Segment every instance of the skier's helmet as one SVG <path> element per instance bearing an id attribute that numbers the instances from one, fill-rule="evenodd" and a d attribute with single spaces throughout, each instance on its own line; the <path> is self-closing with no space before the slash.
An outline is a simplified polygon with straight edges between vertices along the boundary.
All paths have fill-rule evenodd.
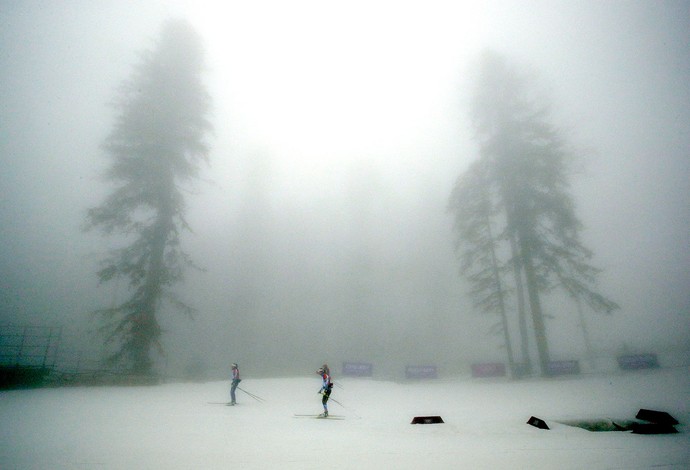
<path id="1" fill-rule="evenodd" d="M 235 369 L 239 368 L 238 367 L 237 363 L 232 363 L 231 366 L 231 368 Z"/>

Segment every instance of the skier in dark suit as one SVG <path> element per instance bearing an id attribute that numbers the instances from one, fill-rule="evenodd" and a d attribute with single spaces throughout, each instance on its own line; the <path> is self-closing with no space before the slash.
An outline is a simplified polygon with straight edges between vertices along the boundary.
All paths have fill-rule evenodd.
<path id="1" fill-rule="evenodd" d="M 231 366 L 232 372 L 230 395 L 231 395 L 231 400 L 230 405 L 236 405 L 236 397 L 235 393 L 238 386 L 241 381 L 239 368 L 237 364 L 233 363 Z"/>

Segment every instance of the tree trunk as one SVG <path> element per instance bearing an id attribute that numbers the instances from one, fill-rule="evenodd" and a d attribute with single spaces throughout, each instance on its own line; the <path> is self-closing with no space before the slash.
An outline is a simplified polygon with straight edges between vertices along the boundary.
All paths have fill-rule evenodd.
<path id="1" fill-rule="evenodd" d="M 527 290 L 534 328 L 536 342 L 542 376 L 548 376 L 548 365 L 550 361 L 545 326 L 541 307 L 537 281 L 530 249 L 529 244 L 524 237 L 520 237 L 521 255 L 527 283 Z"/>
<path id="2" fill-rule="evenodd" d="M 165 250 L 170 232 L 173 226 L 173 214 L 169 195 L 163 193 L 158 200 L 160 205 L 151 243 L 151 251 L 149 267 L 143 293 L 141 307 L 134 330 L 135 334 L 133 345 L 133 367 L 135 372 L 139 374 L 150 374 L 152 367 L 150 355 L 152 347 L 158 339 L 160 328 L 156 316 L 156 312 L 161 296 L 165 273 L 165 265 L 164 260 Z"/>
<path id="3" fill-rule="evenodd" d="M 497 292 L 499 300 L 499 312 L 501 317 L 509 369 L 512 378 L 513 376 L 515 365 L 514 355 L 510 338 L 510 334 L 505 305 L 504 295 L 498 267 L 498 263 L 493 244 L 490 245 L 490 250 L 493 275 L 497 285 Z M 487 216 L 486 225 L 489 239 L 493 241 L 493 234 L 492 234 L 490 222 Z"/>
<path id="4" fill-rule="evenodd" d="M 579 320 L 583 335 L 586 351 L 586 356 L 589 363 L 590 367 L 594 370 L 596 366 L 596 361 L 589 334 L 584 315 L 582 308 L 581 301 L 576 298 L 576 302 Z"/>
<path id="5" fill-rule="evenodd" d="M 525 309 L 524 286 L 522 278 L 522 272 L 520 260 L 520 254 L 514 234 L 510 234 L 511 253 L 513 258 L 513 271 L 514 275 L 517 299 L 518 320 L 521 342 L 520 346 L 521 350 L 521 356 L 523 361 L 524 367 L 520 372 L 522 375 L 531 373 L 532 368 L 529 350 L 529 338 L 527 324 L 527 318 Z"/>

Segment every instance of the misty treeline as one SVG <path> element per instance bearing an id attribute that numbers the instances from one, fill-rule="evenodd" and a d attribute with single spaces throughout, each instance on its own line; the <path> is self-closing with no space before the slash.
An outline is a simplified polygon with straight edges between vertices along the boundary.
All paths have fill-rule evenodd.
<path id="1" fill-rule="evenodd" d="M 494 52 L 486 52 L 482 58 L 470 112 L 479 155 L 456 181 L 449 199 L 448 210 L 453 214 L 456 248 L 461 264 L 461 273 L 469 280 L 474 306 L 484 312 L 498 314 L 500 320 L 493 330 L 502 335 L 510 368 L 516 376 L 530 371 L 530 338 L 534 338 L 542 375 L 547 375 L 550 360 L 542 296 L 555 290 L 564 290 L 580 309 L 582 301 L 596 312 L 610 312 L 618 308 L 617 304 L 597 292 L 595 284 L 599 270 L 591 265 L 592 252 L 583 245 L 579 235 L 582 225 L 575 213 L 575 205 L 569 190 L 572 163 L 575 158 L 562 133 L 549 120 L 548 106 L 537 96 L 527 77 L 505 58 Z M 518 360 L 512 326 L 517 315 L 520 352 Z"/>
<path id="2" fill-rule="evenodd" d="M 102 262 L 98 275 L 100 282 L 126 280 L 131 294 L 126 300 L 95 312 L 106 319 L 102 328 L 107 342 L 116 345 L 109 362 L 125 364 L 138 374 L 151 373 L 152 363 L 150 356 L 153 347 L 160 349 L 161 328 L 156 314 L 165 300 L 191 316 L 193 309 L 178 299 L 170 287 L 182 280 L 185 269 L 195 265 L 179 244 L 181 232 L 189 228 L 185 219 L 184 186 L 198 176 L 200 162 L 207 161 L 209 149 L 203 138 L 212 127 L 207 117 L 211 98 L 202 83 L 203 57 L 201 39 L 189 24 L 183 21 L 170 21 L 164 25 L 159 39 L 154 48 L 143 53 L 130 79 L 123 83 L 113 104 L 117 112 L 116 123 L 102 146 L 110 158 L 110 165 L 104 177 L 115 187 L 100 205 L 88 210 L 86 229 L 100 229 L 105 235 L 121 235 L 128 243 L 124 247 L 113 250 Z"/>
<path id="3" fill-rule="evenodd" d="M 549 123 L 546 108 L 531 100 L 529 82 L 499 55 L 485 55 L 471 111 L 480 154 L 453 187 L 448 209 L 454 217 L 457 252 L 461 261 L 461 271 L 469 281 L 476 308 L 498 315 L 511 369 L 519 362 L 529 363 L 529 316 L 543 374 L 550 359 L 540 295 L 559 289 L 566 291 L 575 302 L 584 302 L 596 311 L 610 312 L 618 306 L 595 291 L 597 270 L 588 263 L 593 254 L 582 245 L 578 235 L 580 227 L 568 189 L 570 156 L 562 135 Z M 152 371 L 152 353 L 160 348 L 161 328 L 158 317 L 163 301 L 191 315 L 194 309 L 176 298 L 172 287 L 183 279 L 186 269 L 196 267 L 180 245 L 181 232 L 187 229 L 184 192 L 198 176 L 200 165 L 207 160 L 209 150 L 204 137 L 213 129 L 208 117 L 211 99 L 202 83 L 203 53 L 200 37 L 186 21 L 165 22 L 160 36 L 152 49 L 144 51 L 130 78 L 123 83 L 114 100 L 116 122 L 102 146 L 110 162 L 104 178 L 114 188 L 99 205 L 88 210 L 85 229 L 99 231 L 124 243 L 105 257 L 97 274 L 100 282 L 127 282 L 127 297 L 95 312 L 105 319 L 101 329 L 114 352 L 110 359 L 144 375 Z M 508 323 L 518 317 L 521 354 L 518 360 Z"/>

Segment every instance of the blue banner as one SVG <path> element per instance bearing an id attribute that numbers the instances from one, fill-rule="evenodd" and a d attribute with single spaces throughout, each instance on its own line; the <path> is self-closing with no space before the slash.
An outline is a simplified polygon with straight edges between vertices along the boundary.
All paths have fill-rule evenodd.
<path id="1" fill-rule="evenodd" d="M 434 379 L 438 378 L 438 374 L 436 366 L 430 365 L 425 365 L 421 366 L 406 366 L 406 378 L 411 379 Z"/>
<path id="2" fill-rule="evenodd" d="M 373 377 L 373 366 L 371 363 L 353 362 L 344 362 L 342 368 L 342 375 L 346 376 L 361 377 Z"/>
<path id="3" fill-rule="evenodd" d="M 620 369 L 627 370 L 635 370 L 653 368 L 659 367 L 659 365 L 656 354 L 636 354 L 632 355 L 624 355 L 617 358 Z"/>

